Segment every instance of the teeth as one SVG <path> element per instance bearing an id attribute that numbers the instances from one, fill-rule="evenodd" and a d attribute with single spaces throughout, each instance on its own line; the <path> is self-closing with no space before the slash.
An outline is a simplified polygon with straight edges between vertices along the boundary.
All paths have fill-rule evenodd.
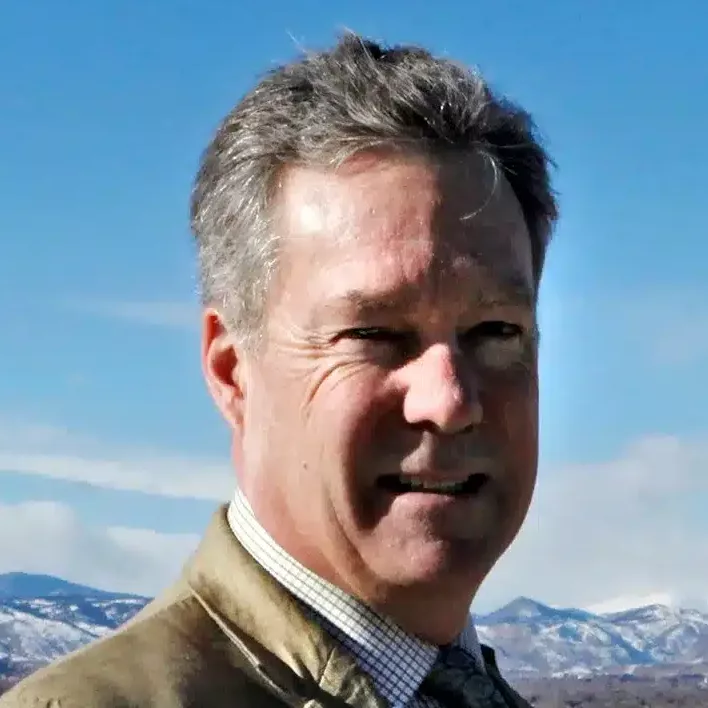
<path id="1" fill-rule="evenodd" d="M 439 482 L 425 481 L 418 478 L 401 475 L 398 481 L 403 485 L 415 491 L 419 490 L 426 491 L 444 493 L 451 493 L 463 491 L 466 481 L 458 482 L 449 482 L 441 481 Z"/>

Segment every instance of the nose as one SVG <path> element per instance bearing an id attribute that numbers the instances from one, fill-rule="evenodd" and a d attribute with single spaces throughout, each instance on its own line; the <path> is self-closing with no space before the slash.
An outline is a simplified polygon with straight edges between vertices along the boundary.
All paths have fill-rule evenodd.
<path id="1" fill-rule="evenodd" d="M 405 420 L 412 425 L 433 425 L 443 434 L 454 434 L 481 423 L 483 415 L 478 386 L 472 371 L 462 362 L 456 347 L 439 343 L 428 348 L 413 362 L 408 364 L 408 387 L 404 398 L 403 411 Z"/>

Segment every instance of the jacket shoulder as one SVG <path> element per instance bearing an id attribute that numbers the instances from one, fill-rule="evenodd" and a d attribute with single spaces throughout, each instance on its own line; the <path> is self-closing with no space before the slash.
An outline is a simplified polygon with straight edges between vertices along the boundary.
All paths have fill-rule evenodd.
<path id="1" fill-rule="evenodd" d="M 202 691 L 199 674 L 205 672 L 213 677 L 235 673 L 228 641 L 194 597 L 186 595 L 173 598 L 166 604 L 148 605 L 135 620 L 108 637 L 98 640 L 27 677 L 0 698 L 0 708 L 131 708 L 149 706 L 172 708 L 200 704 L 190 699 L 190 694 Z M 227 663 L 232 667 L 230 673 L 224 670 Z"/>

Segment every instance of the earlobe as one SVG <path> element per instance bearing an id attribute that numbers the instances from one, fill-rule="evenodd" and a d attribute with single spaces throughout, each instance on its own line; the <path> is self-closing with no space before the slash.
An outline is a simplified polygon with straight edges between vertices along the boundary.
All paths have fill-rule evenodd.
<path id="1" fill-rule="evenodd" d="M 242 428 L 245 393 L 243 377 L 243 363 L 239 350 L 220 313 L 212 308 L 206 308 L 202 317 L 202 332 L 201 355 L 203 372 L 208 390 L 217 407 L 232 429 Z"/>

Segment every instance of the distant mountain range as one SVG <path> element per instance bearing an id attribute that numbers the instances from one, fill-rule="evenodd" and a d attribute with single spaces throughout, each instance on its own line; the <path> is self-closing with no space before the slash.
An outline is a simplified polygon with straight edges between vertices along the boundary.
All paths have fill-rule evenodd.
<path id="1" fill-rule="evenodd" d="M 0 576 L 0 679 L 20 677 L 112 631 L 129 619 L 148 602 L 149 598 L 109 592 L 67 582 L 51 576 L 12 573 Z"/>
<path id="2" fill-rule="evenodd" d="M 688 609 L 676 609 L 661 605 L 652 605 L 614 613 L 597 614 L 573 608 L 563 609 L 553 608 L 528 598 L 518 598 L 499 610 L 483 616 L 474 616 L 480 639 L 494 647 L 499 656 L 499 662 L 508 674 L 519 676 L 585 676 L 601 673 L 615 673 L 633 674 L 661 669 L 665 673 L 671 667 L 680 665 L 680 672 L 687 668 L 708 675 L 708 614 Z"/>
<path id="3" fill-rule="evenodd" d="M 481 640 L 495 648 L 501 668 L 508 675 L 519 679 L 549 676 L 587 676 L 601 674 L 670 675 L 686 673 L 708 676 L 708 615 L 697 611 L 653 605 L 617 613 L 595 614 L 583 610 L 553 608 L 528 598 L 518 598 L 495 612 L 474 617 Z M 105 591 L 71 583 L 49 576 L 14 573 L 0 576 L 0 678 L 16 679 L 53 660 L 115 630 L 149 602 L 149 598 Z"/>
<path id="4" fill-rule="evenodd" d="M 69 582 L 53 576 L 18 572 L 0 574 L 0 601 L 9 598 L 15 599 L 24 598 L 53 597 L 66 597 L 71 596 L 116 598 L 136 597 L 132 595 L 105 591 Z"/>

